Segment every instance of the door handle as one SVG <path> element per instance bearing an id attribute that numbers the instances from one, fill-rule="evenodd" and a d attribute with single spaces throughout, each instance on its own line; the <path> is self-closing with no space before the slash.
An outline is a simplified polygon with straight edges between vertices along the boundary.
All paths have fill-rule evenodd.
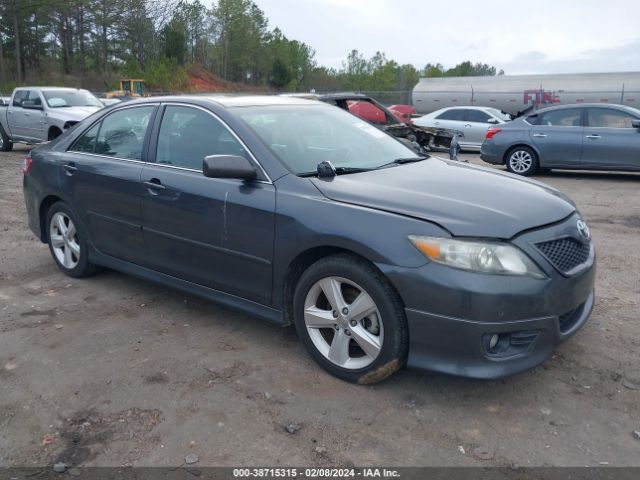
<path id="1" fill-rule="evenodd" d="M 164 190 L 167 188 L 163 185 L 162 185 L 159 179 L 154 178 L 149 181 L 144 182 L 143 184 L 148 188 L 152 190 Z"/>
<path id="2" fill-rule="evenodd" d="M 463 126 L 468 127 L 472 127 L 472 125 L 470 124 L 466 124 Z"/>
<path id="3" fill-rule="evenodd" d="M 546 138 L 547 136 L 547 134 L 539 133 L 535 134 L 533 134 L 533 137 L 538 138 Z"/>
<path id="4" fill-rule="evenodd" d="M 587 135 L 586 138 L 591 139 L 599 139 L 602 137 L 599 135 Z"/>
<path id="5" fill-rule="evenodd" d="M 24 114 L 27 118 L 28 116 L 29 118 L 30 114 L 25 112 Z"/>
<path id="6" fill-rule="evenodd" d="M 64 165 L 63 166 L 63 167 L 66 173 L 70 176 L 74 174 L 77 169 L 77 168 L 74 163 L 68 163 Z"/>

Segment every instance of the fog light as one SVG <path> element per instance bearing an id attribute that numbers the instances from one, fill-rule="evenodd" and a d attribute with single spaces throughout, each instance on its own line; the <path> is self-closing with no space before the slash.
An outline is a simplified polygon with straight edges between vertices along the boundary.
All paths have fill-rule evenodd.
<path id="1" fill-rule="evenodd" d="M 489 343 L 489 350 L 493 350 L 498 343 L 499 339 L 499 335 L 497 334 L 495 334 L 491 336 Z"/>

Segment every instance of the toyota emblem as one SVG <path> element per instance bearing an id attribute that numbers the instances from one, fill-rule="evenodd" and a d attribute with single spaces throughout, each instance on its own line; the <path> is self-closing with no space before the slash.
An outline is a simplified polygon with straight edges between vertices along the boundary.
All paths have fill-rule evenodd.
<path id="1" fill-rule="evenodd" d="M 580 219 L 580 220 L 577 221 L 577 228 L 579 233 L 585 240 L 589 240 L 590 238 L 590 232 L 589 228 L 584 221 Z"/>

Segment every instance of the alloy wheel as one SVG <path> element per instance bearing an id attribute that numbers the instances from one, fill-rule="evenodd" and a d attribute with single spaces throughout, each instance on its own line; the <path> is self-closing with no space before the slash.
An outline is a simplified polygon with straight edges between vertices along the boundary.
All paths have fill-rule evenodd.
<path id="1" fill-rule="evenodd" d="M 533 162 L 533 156 L 528 152 L 524 150 L 518 150 L 513 152 L 509 158 L 509 165 L 512 171 L 516 173 L 521 174 L 525 173 L 531 169 Z"/>
<path id="2" fill-rule="evenodd" d="M 310 289 L 306 296 L 304 307 L 304 322 L 308 333 L 316 349 L 334 365 L 347 369 L 362 369 L 373 363 L 380 353 L 384 339 L 383 324 L 379 310 L 373 299 L 364 289 L 354 282 L 344 278 L 332 276 L 317 281 Z"/>
<path id="3" fill-rule="evenodd" d="M 49 230 L 52 249 L 55 256 L 59 263 L 66 269 L 70 270 L 74 268 L 78 265 L 80 258 L 80 246 L 76 227 L 70 217 L 62 212 L 57 212 L 52 216 Z"/>

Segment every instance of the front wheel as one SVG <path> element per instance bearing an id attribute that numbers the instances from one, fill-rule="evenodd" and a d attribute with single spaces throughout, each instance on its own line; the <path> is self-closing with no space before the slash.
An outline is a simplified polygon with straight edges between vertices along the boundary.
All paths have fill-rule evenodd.
<path id="1" fill-rule="evenodd" d="M 0 126 L 0 151 L 5 152 L 11 151 L 13 147 L 13 144 L 1 125 Z"/>
<path id="2" fill-rule="evenodd" d="M 522 146 L 520 147 L 516 147 L 507 154 L 506 163 L 507 169 L 511 172 L 519 175 L 528 176 L 533 175 L 538 168 L 538 161 L 536 153 L 529 147 Z"/>
<path id="3" fill-rule="evenodd" d="M 334 376 L 353 383 L 367 384 L 379 382 L 396 372 L 404 364 L 408 348 L 408 336 L 403 307 L 397 293 L 382 274 L 371 264 L 354 256 L 339 254 L 322 259 L 307 269 L 300 279 L 294 295 L 294 321 L 301 340 L 313 358 L 326 370 Z"/>
<path id="4" fill-rule="evenodd" d="M 59 268 L 67 275 L 78 278 L 92 275 L 101 269 L 88 261 L 88 254 L 87 241 L 79 224 L 71 210 L 62 202 L 57 202 L 49 209 L 46 222 L 48 243 L 52 255 Z"/>

